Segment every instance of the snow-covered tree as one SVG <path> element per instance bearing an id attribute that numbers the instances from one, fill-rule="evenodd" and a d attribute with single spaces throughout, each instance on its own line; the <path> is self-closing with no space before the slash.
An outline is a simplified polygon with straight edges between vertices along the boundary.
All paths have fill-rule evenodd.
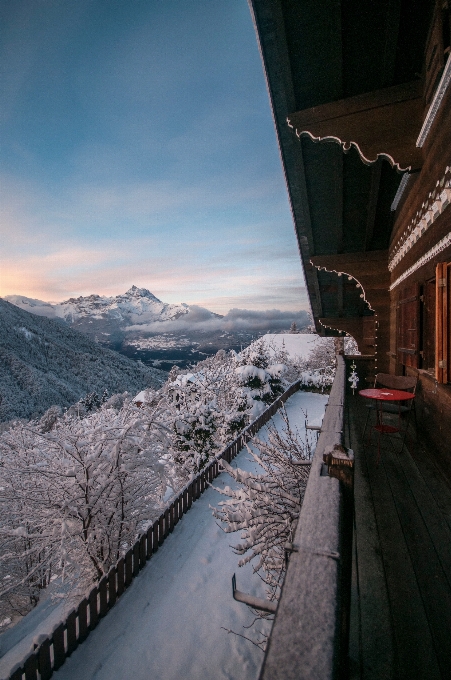
<path id="1" fill-rule="evenodd" d="M 51 431 L 62 414 L 62 410 L 60 406 L 54 405 L 49 408 L 43 415 L 39 421 L 40 432 L 45 433 Z"/>
<path id="2" fill-rule="evenodd" d="M 297 334 L 299 333 L 296 322 L 293 321 L 290 327 L 289 333 L 292 334 Z"/>
<path id="3" fill-rule="evenodd" d="M 223 523 L 225 533 L 241 532 L 240 541 L 234 547 L 234 551 L 242 557 L 238 566 L 254 561 L 254 569 L 267 585 L 267 598 L 272 601 L 278 599 L 286 567 L 285 546 L 292 542 L 304 495 L 309 472 L 312 447 L 306 436 L 302 437 L 298 431 L 291 428 L 286 411 L 282 409 L 283 426 L 280 431 L 271 423 L 267 428 L 267 439 L 254 438 L 247 450 L 261 468 L 261 473 L 256 474 L 232 467 L 225 461 L 220 462 L 230 476 L 240 485 L 234 490 L 227 486 L 223 489 L 215 488 L 219 493 L 228 498 L 213 509 L 213 515 Z"/>
<path id="4" fill-rule="evenodd" d="M 0 536 L 0 596 L 24 598 L 27 591 L 30 607 L 39 599 L 39 590 L 46 586 L 54 573 L 76 584 L 83 589 L 102 576 L 136 538 L 138 530 L 152 519 L 161 507 L 169 476 L 161 473 L 171 464 L 166 455 L 165 431 L 152 414 L 130 407 L 117 412 L 110 408 L 101 409 L 83 419 L 67 417 L 58 420 L 51 431 L 43 433 L 29 425 L 20 424 L 4 433 L 0 441 L 0 503 L 1 513 Z"/>

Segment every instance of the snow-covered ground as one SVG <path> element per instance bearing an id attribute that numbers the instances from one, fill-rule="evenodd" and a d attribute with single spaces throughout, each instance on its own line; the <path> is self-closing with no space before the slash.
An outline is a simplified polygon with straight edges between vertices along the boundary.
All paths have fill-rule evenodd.
<path id="1" fill-rule="evenodd" d="M 294 358 L 296 357 L 307 358 L 310 353 L 322 339 L 318 334 L 295 334 L 285 333 L 283 334 L 266 334 L 262 337 L 269 346 L 281 350 L 284 343 L 286 350 L 290 357 Z"/>
<path id="2" fill-rule="evenodd" d="M 209 488 L 194 505 L 111 611 L 54 676 L 59 680 L 122 680 L 127 677 L 136 680 L 177 680 L 182 677 L 188 680 L 253 680 L 257 678 L 264 654 L 251 643 L 224 630 L 229 629 L 245 635 L 250 633 L 242 627 L 250 624 L 253 618 L 247 607 L 233 600 L 231 578 L 236 571 L 238 589 L 264 598 L 264 588 L 258 577 L 252 574 L 252 566 L 238 568 L 238 559 L 229 546 L 238 542 L 239 536 L 226 534 L 218 527 L 209 507 L 217 505 L 222 498 L 215 490 Z M 321 424 L 327 396 L 299 391 L 289 399 L 286 406 L 291 425 L 303 432 L 306 412 L 310 424 Z M 22 640 L 21 648 L 28 650 L 32 645 L 32 639 L 47 626 L 45 617 L 41 615 L 42 623 Z M 255 470 L 256 465 L 243 450 L 232 464 L 247 470 Z M 13 649 L 0 660 L 0 677 L 14 659 Z M 215 482 L 216 486 L 232 485 L 229 475 L 223 474 Z M 273 420 L 280 425 L 282 420 L 277 414 Z M 0 636 L 0 653 L 5 651 Z M 258 435 L 264 438 L 264 427 Z"/>

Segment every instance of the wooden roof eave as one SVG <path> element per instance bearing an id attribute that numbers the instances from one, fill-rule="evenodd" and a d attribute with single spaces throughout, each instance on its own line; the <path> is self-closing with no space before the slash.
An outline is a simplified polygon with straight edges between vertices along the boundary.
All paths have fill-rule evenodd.
<path id="1" fill-rule="evenodd" d="M 423 114 L 422 85 L 420 80 L 399 85 L 332 102 L 288 114 L 287 121 L 288 126 L 295 130 L 297 136 L 308 135 L 315 141 L 330 139 L 339 142 L 346 152 L 353 144 L 359 152 L 362 161 L 367 164 L 375 163 L 379 156 L 384 156 L 398 171 L 417 170 L 422 166 L 422 151 L 415 145 L 422 124 Z"/>

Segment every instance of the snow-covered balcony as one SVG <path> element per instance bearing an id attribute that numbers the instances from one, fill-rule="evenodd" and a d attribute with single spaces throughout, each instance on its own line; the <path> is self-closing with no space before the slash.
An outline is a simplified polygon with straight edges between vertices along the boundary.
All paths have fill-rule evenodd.
<path id="1" fill-rule="evenodd" d="M 451 645 L 449 639 L 451 619 L 451 490 L 445 478 L 437 467 L 428 442 L 423 439 L 412 418 L 408 426 L 406 445 L 401 449 L 402 442 L 399 434 L 382 437 L 381 460 L 377 464 L 377 435 L 368 443 L 368 428 L 363 443 L 362 434 L 368 409 L 357 389 L 354 395 L 349 385 L 350 363 L 339 356 L 339 364 L 314 459 L 281 597 L 260 680 L 299 680 L 343 678 L 447 678 L 451 667 Z M 349 492 L 350 467 L 326 466 L 322 457 L 330 447 L 340 443 L 354 452 L 354 493 Z M 364 378 L 374 372 L 363 356 L 356 363 L 362 389 L 368 386 Z M 342 482 L 328 475 L 338 472 Z"/>
<path id="2" fill-rule="evenodd" d="M 343 432 L 346 370 L 344 358 L 339 355 L 337 369 L 314 457 L 301 513 L 290 556 L 287 573 L 261 676 L 262 680 L 298 678 L 334 678 L 341 659 L 345 657 L 347 627 L 346 616 L 349 611 L 348 594 L 350 589 L 352 542 L 352 491 L 342 482 L 328 473 L 328 467 L 323 460 L 323 455 L 343 444 Z M 345 465 L 350 470 L 351 459 L 346 456 Z"/>

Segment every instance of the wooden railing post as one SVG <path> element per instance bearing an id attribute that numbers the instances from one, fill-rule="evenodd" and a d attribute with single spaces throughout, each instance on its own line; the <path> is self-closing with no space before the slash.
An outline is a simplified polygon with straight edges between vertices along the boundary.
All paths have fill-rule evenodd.
<path id="1" fill-rule="evenodd" d="M 152 531 L 153 535 L 152 542 L 153 549 L 153 553 L 154 553 L 158 550 L 159 544 L 159 536 L 158 538 L 159 530 L 159 520 L 156 520 L 153 525 Z"/>
<path id="2" fill-rule="evenodd" d="M 66 620 L 67 640 L 67 656 L 71 655 L 78 645 L 76 630 L 76 624 L 77 612 L 73 609 L 68 615 Z"/>
<path id="3" fill-rule="evenodd" d="M 98 607 L 97 603 L 98 595 L 98 589 L 96 585 L 90 592 L 88 596 L 89 610 L 89 627 L 92 631 L 96 626 L 98 622 Z"/>
<path id="4" fill-rule="evenodd" d="M 110 609 L 115 604 L 117 596 L 117 584 L 116 586 L 117 568 L 114 564 L 110 569 L 108 573 L 108 608 Z"/>
<path id="5" fill-rule="evenodd" d="M 133 548 L 130 548 L 125 555 L 125 588 L 129 587 L 133 577 Z"/>
<path id="6" fill-rule="evenodd" d="M 78 619 L 79 625 L 79 632 L 78 637 L 79 643 L 85 640 L 88 634 L 88 619 L 87 615 L 88 605 L 88 600 L 84 597 L 79 604 L 77 610 Z M 41 673 L 42 676 L 42 670 Z"/>
<path id="7" fill-rule="evenodd" d="M 25 680 L 37 680 L 38 676 L 37 677 L 38 665 L 38 659 L 36 654 L 33 651 L 26 659 L 24 664 Z"/>
<path id="8" fill-rule="evenodd" d="M 64 662 L 66 657 L 64 641 L 64 624 L 60 623 L 54 630 L 52 635 L 54 656 L 53 670 L 56 670 L 61 667 Z M 97 589 L 93 589 L 96 591 L 97 595 Z"/>
<path id="9" fill-rule="evenodd" d="M 140 539 L 139 539 L 134 543 L 133 548 L 133 577 L 137 576 L 140 570 Z"/>
<path id="10" fill-rule="evenodd" d="M 108 578 L 104 575 L 100 580 L 98 584 L 99 598 L 99 616 L 102 617 L 106 614 L 108 609 L 107 594 L 107 590 Z"/>
<path id="11" fill-rule="evenodd" d="M 116 568 L 117 568 L 117 596 L 119 597 L 123 594 L 125 587 L 125 561 L 124 556 L 118 560 Z"/>
<path id="12" fill-rule="evenodd" d="M 151 525 L 147 530 L 147 543 L 146 541 L 147 550 L 146 555 L 148 560 L 150 559 L 153 553 L 153 525 Z"/>
<path id="13" fill-rule="evenodd" d="M 146 546 L 147 538 L 146 533 L 144 533 L 140 536 L 139 543 L 139 558 L 140 568 L 143 568 L 145 566 L 147 559 L 147 555 Z"/>
<path id="14" fill-rule="evenodd" d="M 170 509 L 168 508 L 167 507 L 164 513 L 164 532 L 163 536 L 164 540 L 169 534 L 170 532 Z"/>
<path id="15" fill-rule="evenodd" d="M 40 675 L 40 680 L 50 680 L 53 670 L 52 672 L 50 649 L 50 641 L 48 638 L 41 643 L 38 652 L 38 663 Z M 81 641 L 81 638 L 78 639 Z"/>

